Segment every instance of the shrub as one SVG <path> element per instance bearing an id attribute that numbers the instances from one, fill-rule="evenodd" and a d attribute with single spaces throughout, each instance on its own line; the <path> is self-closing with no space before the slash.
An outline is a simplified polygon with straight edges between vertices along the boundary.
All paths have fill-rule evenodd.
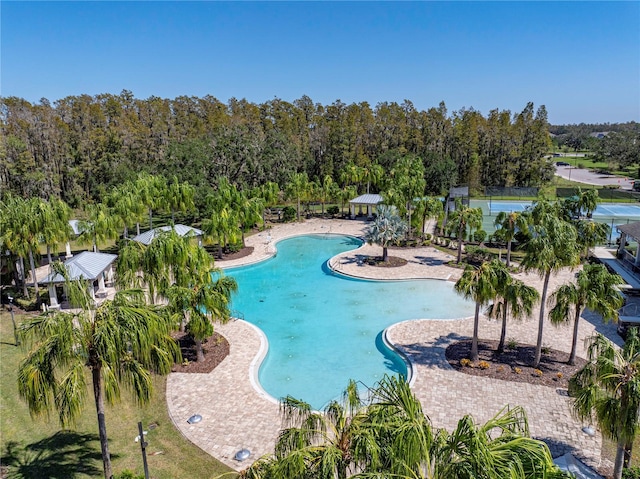
<path id="1" fill-rule="evenodd" d="M 142 474 L 137 474 L 130 470 L 124 470 L 119 474 L 115 474 L 112 479 L 145 479 L 145 476 Z"/>
<path id="2" fill-rule="evenodd" d="M 499 366 L 498 366 L 496 370 L 498 371 L 496 372 L 503 372 L 505 368 L 503 367 L 505 366 L 501 365 Z"/>
<path id="3" fill-rule="evenodd" d="M 282 209 L 283 216 L 283 220 L 284 222 L 288 222 L 293 221 L 296 217 L 297 213 L 295 208 L 291 206 L 287 206 Z"/>
<path id="4" fill-rule="evenodd" d="M 538 377 L 541 377 L 543 374 L 543 372 L 539 369 L 534 369 L 533 374 Z"/>
<path id="5" fill-rule="evenodd" d="M 329 206 L 327 209 L 327 213 L 331 215 L 336 215 L 338 214 L 340 210 L 338 206 L 332 205 L 334 206 Z"/>
<path id="6" fill-rule="evenodd" d="M 478 365 L 480 369 L 488 369 L 490 368 L 490 364 L 486 361 L 482 360 L 484 361 L 480 361 Z"/>
<path id="7" fill-rule="evenodd" d="M 516 374 L 520 374 L 522 373 L 522 369 L 518 367 L 516 367 L 515 366 L 514 371 Z"/>
<path id="8" fill-rule="evenodd" d="M 552 349 L 548 346 L 543 346 L 541 349 L 541 353 L 546 355 L 550 354 L 551 350 Z"/>
<path id="9" fill-rule="evenodd" d="M 491 260 L 492 256 L 488 249 L 476 246 L 470 245 L 466 245 L 467 262 L 475 262 L 479 263 L 481 262 Z"/>
<path id="10" fill-rule="evenodd" d="M 563 373 L 561 372 L 557 372 L 556 375 L 557 379 L 562 379 L 563 377 Z"/>
<path id="11" fill-rule="evenodd" d="M 517 349 L 517 341 L 513 338 L 509 338 L 507 341 L 506 345 L 506 349 L 510 350 L 514 350 Z"/>
<path id="12" fill-rule="evenodd" d="M 463 367 L 473 367 L 473 363 L 470 359 L 466 358 L 464 358 L 460 360 L 460 365 Z"/>
<path id="13" fill-rule="evenodd" d="M 637 467 L 632 467 L 625 469 L 623 469 L 622 474 L 622 478 L 625 479 L 640 479 L 640 466 L 635 466 Z"/>
<path id="14" fill-rule="evenodd" d="M 474 232 L 473 237 L 474 241 L 478 242 L 479 243 L 483 242 L 486 239 L 487 235 L 486 231 L 482 230 L 478 230 Z"/>

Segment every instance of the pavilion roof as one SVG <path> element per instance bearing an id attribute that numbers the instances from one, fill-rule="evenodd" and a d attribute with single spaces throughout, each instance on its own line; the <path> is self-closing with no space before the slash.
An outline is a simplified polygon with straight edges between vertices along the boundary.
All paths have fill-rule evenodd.
<path id="1" fill-rule="evenodd" d="M 84 251 L 65 261 L 64 264 L 67 269 L 71 280 L 83 279 L 92 281 L 98 278 L 116 259 L 118 255 L 112 254 L 91 252 L 89 251 Z M 58 273 L 51 273 L 38 282 L 42 284 L 57 283 L 65 283 L 64 277 Z"/>
<path id="2" fill-rule="evenodd" d="M 382 196 L 378 194 L 364 194 L 353 199 L 348 202 L 351 204 L 372 205 L 376 205 L 383 202 Z"/>
<path id="3" fill-rule="evenodd" d="M 624 233 L 629 236 L 636 240 L 640 240 L 640 222 L 635 222 L 621 225 L 617 225 L 616 228 L 619 232 Z"/>
<path id="4" fill-rule="evenodd" d="M 177 224 L 173 226 L 164 226 L 153 229 L 139 235 L 135 236 L 132 240 L 147 245 L 149 245 L 157 235 L 161 232 L 165 232 L 173 230 L 180 236 L 185 236 L 191 232 L 194 236 L 202 236 L 203 232 L 199 229 L 184 225 L 180 224 Z"/>

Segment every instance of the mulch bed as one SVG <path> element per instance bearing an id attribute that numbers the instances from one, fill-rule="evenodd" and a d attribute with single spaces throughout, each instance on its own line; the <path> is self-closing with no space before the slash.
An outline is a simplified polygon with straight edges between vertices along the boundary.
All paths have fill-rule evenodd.
<path id="1" fill-rule="evenodd" d="M 255 247 L 251 246 L 247 246 L 236 252 L 230 253 L 225 253 L 222 258 L 218 258 L 218 261 L 234 260 L 248 256 L 253 253 Z"/>
<path id="2" fill-rule="evenodd" d="M 368 256 L 364 261 L 364 263 L 371 266 L 380 267 L 398 267 L 403 266 L 407 264 L 407 260 L 398 257 L 392 256 L 388 256 L 388 262 L 383 261 L 382 256 Z"/>
<path id="3" fill-rule="evenodd" d="M 201 362 L 196 362 L 196 353 L 195 344 L 191 336 L 186 333 L 178 332 L 173 335 L 178 342 L 182 353 L 183 363 L 174 365 L 171 372 L 190 373 L 209 373 L 228 356 L 230 349 L 229 343 L 222 335 L 215 333 L 209 338 L 203 342 L 203 347 L 205 359 Z"/>
<path id="4" fill-rule="evenodd" d="M 567 364 L 569 353 L 545 348 L 538 369 L 541 373 L 537 372 L 531 365 L 535 355 L 535 346 L 521 343 L 516 344 L 514 349 L 506 349 L 501 355 L 496 352 L 498 341 L 478 340 L 479 358 L 472 366 L 462 366 L 461 361 L 470 357 L 471 344 L 471 339 L 455 342 L 446 349 L 446 358 L 451 366 L 458 371 L 467 374 L 515 382 L 520 382 L 557 388 L 567 389 L 569 379 L 588 362 L 581 358 L 576 357 L 576 364 L 572 366 Z M 480 367 L 480 361 L 485 361 L 489 367 L 485 368 Z"/>

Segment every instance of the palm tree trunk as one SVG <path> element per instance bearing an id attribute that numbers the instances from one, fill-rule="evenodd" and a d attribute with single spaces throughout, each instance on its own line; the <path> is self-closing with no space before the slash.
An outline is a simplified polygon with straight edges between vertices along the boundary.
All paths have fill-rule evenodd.
<path id="1" fill-rule="evenodd" d="M 200 362 L 204 361 L 204 354 L 202 345 L 202 341 L 194 338 L 194 341 L 196 349 L 196 362 Z"/>
<path id="2" fill-rule="evenodd" d="M 152 210 L 153 209 L 149 208 L 149 217 L 150 225 L 150 229 L 153 229 L 152 222 Z"/>
<path id="3" fill-rule="evenodd" d="M 140 224 L 138 221 L 136 224 L 136 235 L 140 235 Z"/>
<path id="4" fill-rule="evenodd" d="M 510 266 L 511 249 L 512 245 L 512 241 L 510 239 L 507 243 L 507 252 L 506 265 L 508 269 Z"/>
<path id="5" fill-rule="evenodd" d="M 613 477 L 615 479 L 622 479 L 622 473 L 624 461 L 625 453 L 625 441 L 621 438 L 617 443 L 616 457 L 615 457 Z"/>
<path id="6" fill-rule="evenodd" d="M 113 475 L 112 470 L 106 429 L 105 412 L 104 401 L 101 380 L 101 372 L 99 367 L 93 367 L 92 372 L 93 388 L 97 414 L 99 431 L 99 437 L 101 448 L 104 472 L 105 479 L 111 479 Z"/>
<path id="7" fill-rule="evenodd" d="M 388 250 L 386 246 L 383 246 L 383 262 L 388 262 Z"/>
<path id="8" fill-rule="evenodd" d="M 480 303 L 476 301 L 476 305 L 474 318 L 473 339 L 472 337 L 471 360 L 476 362 L 478 358 L 478 339 L 479 325 Z"/>
<path id="9" fill-rule="evenodd" d="M 501 333 L 499 344 L 497 350 L 498 353 L 503 353 L 505 344 L 506 336 L 507 313 L 507 304 L 505 300 L 502 320 Z"/>
<path id="10" fill-rule="evenodd" d="M 27 287 L 27 276 L 24 262 L 24 258 L 20 255 L 19 261 L 20 267 L 20 271 L 22 278 L 23 295 L 25 298 L 29 298 L 29 295 Z"/>
<path id="11" fill-rule="evenodd" d="M 29 250 L 29 256 L 30 266 L 33 278 L 34 287 L 37 301 L 39 304 L 39 288 L 36 276 L 36 271 L 34 257 L 32 250 Z"/>
<path id="12" fill-rule="evenodd" d="M 52 263 L 51 249 L 50 245 L 48 245 L 46 246 L 47 250 L 47 253 L 48 263 L 50 267 Z"/>
<path id="13" fill-rule="evenodd" d="M 458 243 L 457 260 L 457 264 L 460 264 L 461 262 L 462 248 L 462 230 L 459 230 L 458 237 Z"/>
<path id="14" fill-rule="evenodd" d="M 540 310 L 537 342 L 536 349 L 533 366 L 534 368 L 538 368 L 539 364 L 540 364 L 542 347 L 543 333 L 545 314 L 545 308 L 549 281 L 550 279 L 551 271 L 550 270 L 546 272 L 543 285 L 542 295 L 540 303 Z"/>
<path id="15" fill-rule="evenodd" d="M 577 344 L 578 330 L 581 311 L 582 307 L 576 304 L 576 311 L 574 321 L 573 335 L 572 342 L 572 347 L 568 362 L 569 365 L 574 365 L 575 363 Z"/>
<path id="16" fill-rule="evenodd" d="M 297 200 L 297 221 L 300 222 L 300 197 L 298 197 Z"/>

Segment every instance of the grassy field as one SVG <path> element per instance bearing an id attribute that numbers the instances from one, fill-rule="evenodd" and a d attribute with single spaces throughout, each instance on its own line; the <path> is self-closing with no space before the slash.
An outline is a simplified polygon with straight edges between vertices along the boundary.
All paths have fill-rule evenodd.
<path id="1" fill-rule="evenodd" d="M 0 314 L 0 454 L 2 466 L 8 468 L 8 478 L 76 478 L 101 477 L 103 472 L 94 405 L 90 391 L 83 413 L 74 429 L 61 430 L 54 413 L 49 420 L 31 418 L 26 405 L 18 396 L 16 377 L 17 368 L 25 353 L 23 349 L 14 345 L 12 324 L 9 313 L 3 310 Z M 119 473 L 127 469 L 142 474 L 143 469 L 139 443 L 133 440 L 138 435 L 137 422 L 142 421 L 149 445 L 147 449 L 150 477 L 158 479 L 191 478 L 209 479 L 231 470 L 185 439 L 173 425 L 168 415 L 165 397 L 166 377 L 155 377 L 155 393 L 151 403 L 144 407 L 139 407 L 124 394 L 122 403 L 107 409 L 107 429 L 114 472 Z"/>

